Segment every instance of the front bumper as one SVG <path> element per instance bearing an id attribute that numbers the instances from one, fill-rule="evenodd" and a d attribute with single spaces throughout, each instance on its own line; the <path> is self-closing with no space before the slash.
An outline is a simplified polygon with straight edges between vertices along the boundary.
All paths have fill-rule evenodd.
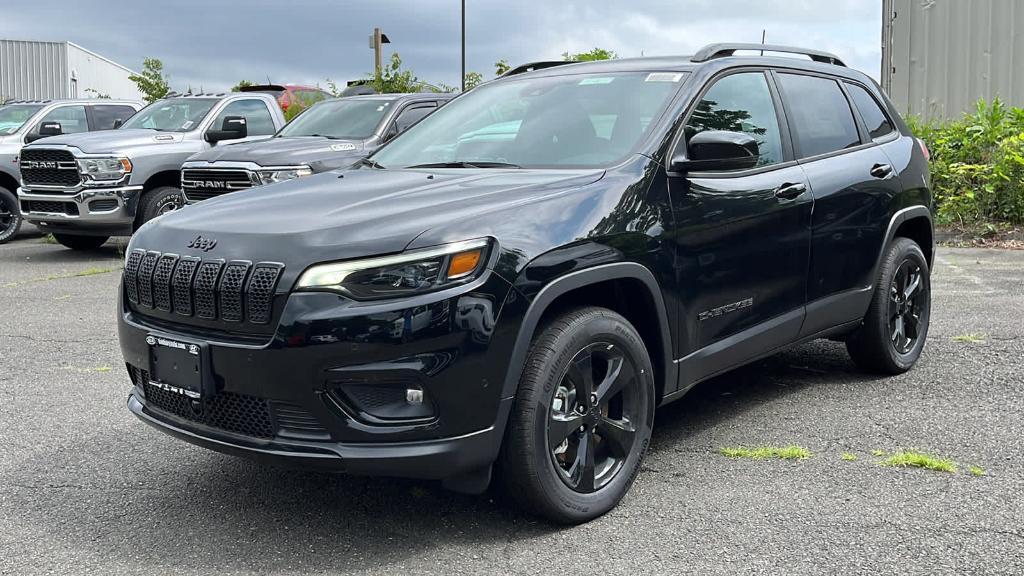
<path id="1" fill-rule="evenodd" d="M 119 232 L 130 232 L 134 222 L 137 200 L 143 186 L 126 186 L 113 188 L 88 188 L 79 190 L 73 193 L 57 193 L 22 187 L 17 190 L 22 212 L 25 220 L 51 230 L 58 231 L 62 229 L 93 229 L 98 231 Z"/>

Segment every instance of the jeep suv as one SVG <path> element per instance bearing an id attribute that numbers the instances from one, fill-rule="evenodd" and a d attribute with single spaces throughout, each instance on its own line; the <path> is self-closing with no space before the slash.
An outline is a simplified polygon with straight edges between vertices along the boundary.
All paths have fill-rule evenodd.
<path id="1" fill-rule="evenodd" d="M 64 246 L 74 249 L 92 249 L 100 246 L 112 235 L 129 235 L 143 223 L 184 205 L 180 184 L 180 168 L 185 159 L 198 152 L 229 143 L 270 137 L 286 122 L 273 96 L 261 93 L 245 94 L 217 94 L 175 95 L 156 101 L 134 115 L 116 130 L 85 134 L 65 134 L 32 143 L 22 149 L 20 158 L 21 182 L 19 197 L 24 218 L 50 233 Z"/>
<path id="2" fill-rule="evenodd" d="M 192 156 L 182 167 L 182 189 L 187 202 L 191 204 L 230 192 L 350 166 L 434 111 L 451 98 L 452 94 L 421 94 L 417 93 L 350 97 L 319 102 L 297 117 L 277 133 L 272 139 L 217 148 Z"/>
<path id="3" fill-rule="evenodd" d="M 532 68 L 477 87 L 426 118 L 357 167 L 272 185 L 273 193 L 243 192 L 212 201 L 206 209 L 176 212 L 144 226 L 129 244 L 118 315 L 120 344 L 133 384 L 127 408 L 145 422 L 186 441 L 228 453 L 365 474 L 435 478 L 457 491 L 482 492 L 496 473 L 522 507 L 559 522 L 579 523 L 615 507 L 640 471 L 658 406 L 681 398 L 698 383 L 796 344 L 820 338 L 842 339 L 856 364 L 893 375 L 910 369 L 922 353 L 929 325 L 933 226 L 926 152 L 873 81 L 827 53 L 776 46 L 713 45 L 690 57 L 628 59 Z M 738 55 L 749 49 L 806 56 Z"/>
<path id="4" fill-rule="evenodd" d="M 121 100 L 99 99 L 83 99 L 79 100 L 25 100 L 6 102 L 0 109 L 0 245 L 14 237 L 21 225 L 21 220 L 16 193 L 20 179 L 18 156 L 21 148 L 26 144 L 52 135 L 114 129 L 143 106 L 140 102 Z"/>

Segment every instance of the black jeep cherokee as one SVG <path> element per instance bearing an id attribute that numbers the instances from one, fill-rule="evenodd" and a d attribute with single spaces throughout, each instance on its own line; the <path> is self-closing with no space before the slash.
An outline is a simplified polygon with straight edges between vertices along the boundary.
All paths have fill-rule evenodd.
<path id="1" fill-rule="evenodd" d="M 482 491 L 496 472 L 524 508 L 561 522 L 582 522 L 608 511 L 623 497 L 637 474 L 650 438 L 656 406 L 681 398 L 694 384 L 795 344 L 822 337 L 842 339 L 859 366 L 891 374 L 907 371 L 922 353 L 929 319 L 933 227 L 926 151 L 873 82 L 827 53 L 773 46 L 768 51 L 801 53 L 805 58 L 734 55 L 759 46 L 715 44 L 692 57 L 527 65 L 460 96 L 354 168 L 273 185 L 275 193 L 239 192 L 157 219 L 133 236 L 125 268 L 119 316 L 120 343 L 134 386 L 127 405 L 141 420 L 185 440 L 223 452 L 356 473 L 440 479 L 453 490 Z"/>

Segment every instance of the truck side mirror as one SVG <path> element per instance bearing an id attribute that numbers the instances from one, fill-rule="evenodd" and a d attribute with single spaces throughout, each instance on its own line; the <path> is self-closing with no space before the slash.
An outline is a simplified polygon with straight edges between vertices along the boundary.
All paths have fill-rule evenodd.
<path id="1" fill-rule="evenodd" d="M 227 116 L 224 119 L 220 130 L 211 129 L 206 132 L 206 140 L 211 143 L 227 140 L 241 139 L 247 137 L 247 126 L 245 117 L 239 116 Z"/>
<path id="2" fill-rule="evenodd" d="M 44 122 L 39 125 L 38 133 L 26 135 L 26 142 L 32 142 L 44 138 L 63 134 L 61 124 L 58 122 Z"/>
<path id="3" fill-rule="evenodd" d="M 124 123 L 124 120 L 120 118 L 116 118 L 113 125 L 113 129 L 117 129 L 121 127 Z"/>

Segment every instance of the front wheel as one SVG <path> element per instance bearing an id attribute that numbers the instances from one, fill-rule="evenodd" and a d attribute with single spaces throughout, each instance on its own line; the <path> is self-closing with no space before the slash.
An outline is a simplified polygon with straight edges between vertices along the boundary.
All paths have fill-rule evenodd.
<path id="1" fill-rule="evenodd" d="M 55 240 L 62 245 L 70 249 L 83 251 L 88 250 L 95 250 L 102 246 L 110 237 L 104 236 L 90 236 L 63 234 L 54 233 L 53 235 Z"/>
<path id="2" fill-rule="evenodd" d="M 928 263 L 920 247 L 914 242 L 906 238 L 895 238 L 884 258 L 872 301 L 861 328 L 847 339 L 847 348 L 851 357 L 858 366 L 872 371 L 891 374 L 900 374 L 906 372 L 916 363 L 922 352 L 928 332 L 930 316 L 930 272 Z"/>
<path id="3" fill-rule="evenodd" d="M 18 232 L 22 223 L 22 218 L 17 199 L 14 194 L 5 188 L 0 187 L 0 244 L 4 244 L 13 238 Z"/>
<path id="4" fill-rule="evenodd" d="M 575 524 L 594 519 L 612 509 L 628 491 L 639 470 L 651 437 L 655 406 L 653 370 L 646 347 L 634 327 L 620 315 L 604 308 L 586 307 L 558 316 L 534 339 L 519 386 L 500 463 L 502 476 L 512 498 L 524 509 L 560 523 Z"/>
<path id="5" fill-rule="evenodd" d="M 183 193 L 177 188 L 169 186 L 162 186 L 145 192 L 140 199 L 136 221 L 136 229 L 153 219 L 181 208 L 185 205 Z"/>

